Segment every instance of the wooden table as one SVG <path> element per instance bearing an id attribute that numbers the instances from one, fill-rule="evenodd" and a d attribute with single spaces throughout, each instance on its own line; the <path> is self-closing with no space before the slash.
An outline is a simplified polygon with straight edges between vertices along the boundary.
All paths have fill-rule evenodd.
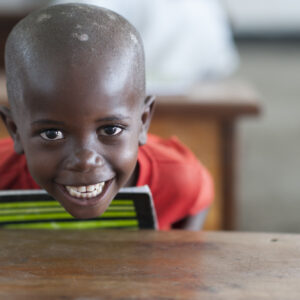
<path id="1" fill-rule="evenodd" d="M 174 299 L 223 299 L 273 299 L 299 299 L 300 291 L 300 235 L 227 232 L 195 232 L 173 231 L 169 232 L 147 231 L 12 231 L 0 230 L 1 249 L 0 254 L 0 299 Z"/>

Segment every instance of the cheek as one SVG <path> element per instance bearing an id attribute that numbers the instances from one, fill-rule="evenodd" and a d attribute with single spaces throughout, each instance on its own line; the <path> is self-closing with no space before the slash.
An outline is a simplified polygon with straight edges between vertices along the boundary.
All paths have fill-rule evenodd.
<path id="1" fill-rule="evenodd" d="M 121 147 L 118 147 L 119 149 L 115 151 L 113 156 L 111 156 L 111 163 L 118 173 L 127 180 L 129 178 L 133 171 L 135 167 L 137 162 L 138 146 L 138 141 L 134 135 L 134 138 L 128 139 L 124 141 Z"/>
<path id="2" fill-rule="evenodd" d="M 55 159 L 51 153 L 46 152 L 39 149 L 31 146 L 32 147 L 25 148 L 25 154 L 29 171 L 32 176 L 37 183 L 42 187 L 46 187 L 44 186 L 48 184 L 47 183 L 52 181 L 52 178 L 54 178 L 57 167 L 56 162 L 55 164 Z"/>

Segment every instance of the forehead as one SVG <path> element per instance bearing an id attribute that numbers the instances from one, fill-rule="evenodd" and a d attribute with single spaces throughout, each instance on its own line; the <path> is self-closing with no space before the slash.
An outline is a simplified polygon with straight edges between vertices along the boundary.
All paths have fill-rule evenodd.
<path id="1" fill-rule="evenodd" d="M 46 98 L 56 100 L 56 99 L 73 101 L 78 98 L 85 100 L 96 99 L 143 99 L 143 91 L 137 83 L 140 79 L 138 78 L 136 73 L 132 68 L 126 52 L 121 55 L 116 57 L 105 55 L 100 58 L 91 60 L 83 55 L 79 64 L 73 65 L 63 64 L 57 61 L 41 58 L 39 60 L 39 65 L 35 67 L 31 67 L 28 71 L 28 76 L 22 77 L 23 87 L 23 99 L 34 99 L 37 101 L 41 101 Z"/>
<path id="2" fill-rule="evenodd" d="M 31 88 L 27 87 L 24 94 L 23 106 L 28 116 L 32 118 L 43 118 L 65 120 L 74 120 L 80 122 L 83 117 L 86 121 L 87 115 L 90 120 L 118 115 L 129 116 L 135 112 L 139 112 L 143 102 L 140 94 L 129 88 L 127 84 L 121 85 L 116 87 L 114 83 L 108 82 L 99 75 L 100 79 L 96 76 L 97 72 L 95 76 L 83 76 L 79 75 L 73 77 L 67 78 L 48 87 L 47 90 L 35 87 Z"/>

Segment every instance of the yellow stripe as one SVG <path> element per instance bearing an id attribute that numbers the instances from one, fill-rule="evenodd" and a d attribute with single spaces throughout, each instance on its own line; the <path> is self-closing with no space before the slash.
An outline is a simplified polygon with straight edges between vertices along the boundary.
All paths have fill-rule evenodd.
<path id="1" fill-rule="evenodd" d="M 65 212 L 65 209 L 62 207 L 42 207 L 38 208 L 34 207 L 23 208 L 19 207 L 21 208 L 9 209 L 8 208 L 2 209 L 0 211 L 0 217 L 1 215 L 14 214 L 24 214 L 33 213 L 37 214 L 44 213 L 50 212 L 48 213 L 57 212 Z M 123 210 L 130 211 L 135 211 L 135 208 L 133 207 L 128 207 L 125 206 L 121 207 L 108 207 L 107 211 L 109 212 L 120 211 L 125 211 Z"/>
<path id="2" fill-rule="evenodd" d="M 60 222 L 56 222 L 42 223 L 44 222 L 25 224 L 9 224 L 4 226 L 4 228 L 11 229 L 82 229 L 105 228 L 129 227 L 138 228 L 138 220 L 116 220 L 118 221 L 110 220 L 99 220 L 97 221 L 89 221 L 69 223 Z"/>
<path id="3" fill-rule="evenodd" d="M 1 203 L 0 204 L 0 209 L 5 208 L 11 208 L 9 209 L 15 208 L 34 207 L 47 207 L 45 206 L 54 207 L 61 207 L 61 205 L 56 201 L 52 200 L 50 201 L 34 201 L 26 202 L 28 201 L 20 202 Z"/>
<path id="4" fill-rule="evenodd" d="M 55 219 L 74 219 L 74 217 L 70 215 L 66 212 L 61 212 L 63 213 L 58 213 L 30 214 L 18 215 L 0 216 L 0 222 L 7 222 L 26 221 L 34 220 Z M 102 214 L 100 218 L 103 217 L 110 217 L 114 218 L 127 217 L 136 217 L 136 213 L 135 211 L 129 212 L 118 211 L 114 212 L 107 211 Z"/>
<path id="5" fill-rule="evenodd" d="M 56 200 L 43 201 L 37 200 L 39 201 L 30 201 L 14 202 L 10 202 L 0 203 L 0 209 L 10 208 L 9 209 L 15 208 L 34 207 L 48 207 L 46 206 L 53 207 L 59 207 L 61 206 L 59 202 L 55 201 Z M 129 205 L 130 206 L 134 206 L 134 201 L 132 200 L 113 200 L 111 204 L 111 206 L 121 206 L 121 205 L 125 206 Z"/>
<path id="6" fill-rule="evenodd" d="M 34 208 L 29 208 L 11 209 L 4 209 L 0 211 L 0 217 L 1 215 L 14 214 L 36 214 L 47 213 L 47 212 L 51 213 L 58 212 L 65 212 L 65 211 L 62 207 L 58 207 L 48 208 L 47 207 L 43 208 L 36 208 L 32 207 Z"/>
<path id="7" fill-rule="evenodd" d="M 132 200 L 123 199 L 119 199 L 117 200 L 113 200 L 111 203 L 111 205 L 134 205 L 134 201 Z"/>
<path id="8" fill-rule="evenodd" d="M 107 209 L 107 211 L 119 211 L 124 210 L 131 211 L 135 211 L 135 207 L 133 206 L 109 206 Z"/>

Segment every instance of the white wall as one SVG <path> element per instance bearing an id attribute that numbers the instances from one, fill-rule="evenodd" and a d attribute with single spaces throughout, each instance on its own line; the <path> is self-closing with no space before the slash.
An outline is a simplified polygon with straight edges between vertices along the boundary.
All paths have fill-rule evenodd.
<path id="1" fill-rule="evenodd" d="M 47 3 L 47 0 L 0 0 L 0 14 L 19 13 L 29 12 L 30 11 L 39 7 L 45 3 Z"/>
<path id="2" fill-rule="evenodd" d="M 300 0 L 220 0 L 227 9 L 235 31 L 238 34 L 247 34 L 251 33 L 262 34 L 279 34 L 300 32 Z"/>

